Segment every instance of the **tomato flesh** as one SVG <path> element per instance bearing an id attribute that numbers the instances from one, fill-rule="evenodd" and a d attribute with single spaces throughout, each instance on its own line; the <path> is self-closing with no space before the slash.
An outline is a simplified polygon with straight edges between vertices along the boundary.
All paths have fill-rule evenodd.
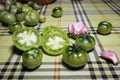
<path id="1" fill-rule="evenodd" d="M 39 47 L 41 43 L 41 37 L 40 33 L 36 30 L 32 28 L 25 28 L 15 31 L 12 37 L 14 44 L 18 49 L 25 51 L 31 49 L 33 47 Z"/>

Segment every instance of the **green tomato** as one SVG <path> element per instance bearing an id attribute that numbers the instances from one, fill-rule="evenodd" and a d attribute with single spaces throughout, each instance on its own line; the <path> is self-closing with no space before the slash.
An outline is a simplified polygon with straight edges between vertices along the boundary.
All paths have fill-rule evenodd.
<path id="1" fill-rule="evenodd" d="M 47 26 L 42 30 L 43 36 L 54 34 L 59 34 L 63 35 L 67 37 L 67 36 L 66 32 L 57 27 L 53 25 L 49 25 L 51 26 Z"/>
<path id="2" fill-rule="evenodd" d="M 66 33 L 62 30 L 59 28 L 55 26 L 48 26 L 44 28 L 42 32 L 43 32 L 43 35 L 42 46 L 45 52 L 46 52 L 51 55 L 58 55 L 62 53 L 66 47 L 70 45 L 70 43 L 69 39 L 67 35 L 67 33 Z"/>
<path id="3" fill-rule="evenodd" d="M 19 21 L 24 21 L 25 19 L 25 15 L 27 15 L 23 12 L 19 12 L 14 16 L 16 16 L 16 20 Z"/>
<path id="4" fill-rule="evenodd" d="M 55 7 L 52 11 L 52 16 L 58 18 L 62 16 L 63 11 L 61 7 Z"/>
<path id="5" fill-rule="evenodd" d="M 44 23 L 46 20 L 46 16 L 42 14 L 40 14 L 39 17 L 39 21 L 40 23 Z"/>
<path id="6" fill-rule="evenodd" d="M 109 34 L 111 32 L 112 28 L 112 24 L 106 21 L 103 21 L 99 23 L 97 29 L 98 33 L 103 34 Z"/>
<path id="7" fill-rule="evenodd" d="M 70 42 L 69 44 L 69 38 L 63 35 L 59 34 L 53 34 L 49 35 L 43 36 L 42 40 L 43 38 L 42 43 L 43 50 L 48 54 L 51 55 L 58 55 L 62 53 L 63 53 L 64 49 L 68 46 L 69 46 Z"/>
<path id="8" fill-rule="evenodd" d="M 32 28 L 22 28 L 24 29 L 20 29 L 14 32 L 12 36 L 12 39 L 15 46 L 19 49 L 23 51 L 29 50 L 30 49 L 34 47 L 38 48 L 41 44 L 41 37 L 40 33 L 36 30 Z"/>
<path id="9" fill-rule="evenodd" d="M 37 25 L 39 22 L 39 14 L 35 11 L 28 11 L 28 12 L 25 17 L 25 24 L 31 26 Z"/>
<path id="10" fill-rule="evenodd" d="M 23 66 L 24 66 L 29 69 L 34 69 L 38 67 L 39 67 L 39 66 L 42 62 L 42 60 L 43 56 L 41 51 L 39 50 L 41 49 L 36 48 L 32 48 L 32 49 L 25 51 L 22 56 L 23 60 Z"/>
<path id="11" fill-rule="evenodd" d="M 5 22 L 3 20 L 3 16 L 7 14 L 9 12 L 5 11 L 1 11 L 3 12 L 0 12 L 0 21 L 3 22 Z"/>
<path id="12" fill-rule="evenodd" d="M 15 21 L 16 23 L 16 19 L 15 16 L 11 13 L 6 13 L 3 17 L 3 21 L 5 24 L 10 25 L 14 23 Z"/>
<path id="13" fill-rule="evenodd" d="M 17 30 L 22 29 L 22 24 L 18 22 L 16 22 L 14 23 L 10 25 L 9 26 L 10 33 L 11 31 L 12 33 L 16 31 Z"/>
<path id="14" fill-rule="evenodd" d="M 21 10 L 23 5 L 21 4 L 23 3 L 17 2 L 15 3 L 18 9 L 19 12 Z"/>
<path id="15" fill-rule="evenodd" d="M 15 15 L 18 11 L 18 9 L 16 5 L 11 5 L 10 8 L 10 13 L 14 14 Z"/>
<path id="16" fill-rule="evenodd" d="M 76 37 L 76 41 L 77 45 L 86 51 L 89 51 L 94 48 L 96 42 L 93 36 L 87 35 L 83 36 L 81 36 L 77 38 Z"/>
<path id="17" fill-rule="evenodd" d="M 88 55 L 86 51 L 78 47 L 74 46 L 70 46 L 66 48 L 63 54 L 63 61 L 68 65 L 71 67 L 75 68 L 84 66 L 87 62 L 88 60 Z"/>
<path id="18" fill-rule="evenodd" d="M 29 6 L 24 4 L 22 7 L 22 11 L 25 13 L 29 12 L 27 11 L 32 11 L 33 9 Z"/>

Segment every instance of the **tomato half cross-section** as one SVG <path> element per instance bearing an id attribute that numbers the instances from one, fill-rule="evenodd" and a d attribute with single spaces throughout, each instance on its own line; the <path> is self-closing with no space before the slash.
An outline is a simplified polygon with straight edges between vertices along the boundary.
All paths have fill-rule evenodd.
<path id="1" fill-rule="evenodd" d="M 34 69 L 38 67 L 42 62 L 43 55 L 42 54 L 41 50 L 38 48 L 32 48 L 32 49 L 25 51 L 22 56 L 23 60 L 23 66 L 24 66 L 29 69 Z"/>
<path id="2" fill-rule="evenodd" d="M 41 37 L 40 33 L 36 30 L 32 28 L 25 28 L 15 31 L 13 35 L 12 34 L 12 39 L 15 46 L 19 49 L 23 51 L 29 50 L 30 49 L 34 47 L 38 48 L 40 46 L 41 42 Z"/>
<path id="3" fill-rule="evenodd" d="M 50 55 L 58 55 L 62 53 L 67 46 L 69 46 L 70 42 L 66 32 L 59 28 L 55 26 L 47 26 L 43 29 L 42 33 L 43 31 L 42 44 L 43 50 Z"/>

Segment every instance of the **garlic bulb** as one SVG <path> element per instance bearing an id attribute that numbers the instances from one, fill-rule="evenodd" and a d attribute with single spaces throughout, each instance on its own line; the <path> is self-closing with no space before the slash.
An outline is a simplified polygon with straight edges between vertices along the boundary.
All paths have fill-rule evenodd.
<path id="1" fill-rule="evenodd" d="M 88 33 L 88 27 L 84 25 L 79 22 L 77 22 L 70 24 L 68 27 L 68 32 L 71 36 L 75 38 L 76 37 L 77 37 L 86 33 Z"/>

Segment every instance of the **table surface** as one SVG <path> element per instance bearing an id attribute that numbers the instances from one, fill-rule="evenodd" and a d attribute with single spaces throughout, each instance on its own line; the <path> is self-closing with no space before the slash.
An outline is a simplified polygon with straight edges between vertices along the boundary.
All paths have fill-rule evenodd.
<path id="1" fill-rule="evenodd" d="M 50 56 L 46 54 L 43 54 L 43 61 L 40 67 L 33 71 L 29 71 L 24 69 L 22 66 L 22 52 L 21 54 L 17 53 L 18 52 L 13 49 L 13 43 L 11 38 L 11 34 L 7 32 L 10 31 L 6 28 L 8 27 L 3 27 L 0 23 L 0 79 L 22 79 L 37 80 L 35 79 L 42 80 L 120 80 L 120 64 L 116 65 L 115 65 L 100 58 L 100 54 L 101 52 L 111 50 L 116 52 L 119 58 L 120 58 L 120 0 L 58 0 L 52 4 L 46 5 L 44 5 L 41 9 L 41 13 L 45 14 L 46 16 L 46 22 L 41 24 L 40 25 L 40 26 L 35 28 L 40 28 L 40 32 L 45 26 L 50 25 L 54 25 L 59 27 L 67 32 L 67 26 L 74 22 L 78 22 L 78 21 L 85 25 L 89 27 L 89 31 L 91 36 L 93 36 L 96 40 L 96 44 L 94 50 L 88 53 L 89 57 L 89 59 L 87 63 L 83 68 L 76 70 L 71 70 L 67 68 L 63 65 L 62 60 L 62 55 L 56 56 Z M 101 35 L 96 32 L 97 26 L 100 21 L 108 21 L 112 23 L 113 27 L 111 34 L 107 35 Z M 64 9 L 63 16 L 60 18 L 54 18 L 51 16 L 51 12 L 54 7 L 57 7 L 55 6 L 60 6 Z"/>

